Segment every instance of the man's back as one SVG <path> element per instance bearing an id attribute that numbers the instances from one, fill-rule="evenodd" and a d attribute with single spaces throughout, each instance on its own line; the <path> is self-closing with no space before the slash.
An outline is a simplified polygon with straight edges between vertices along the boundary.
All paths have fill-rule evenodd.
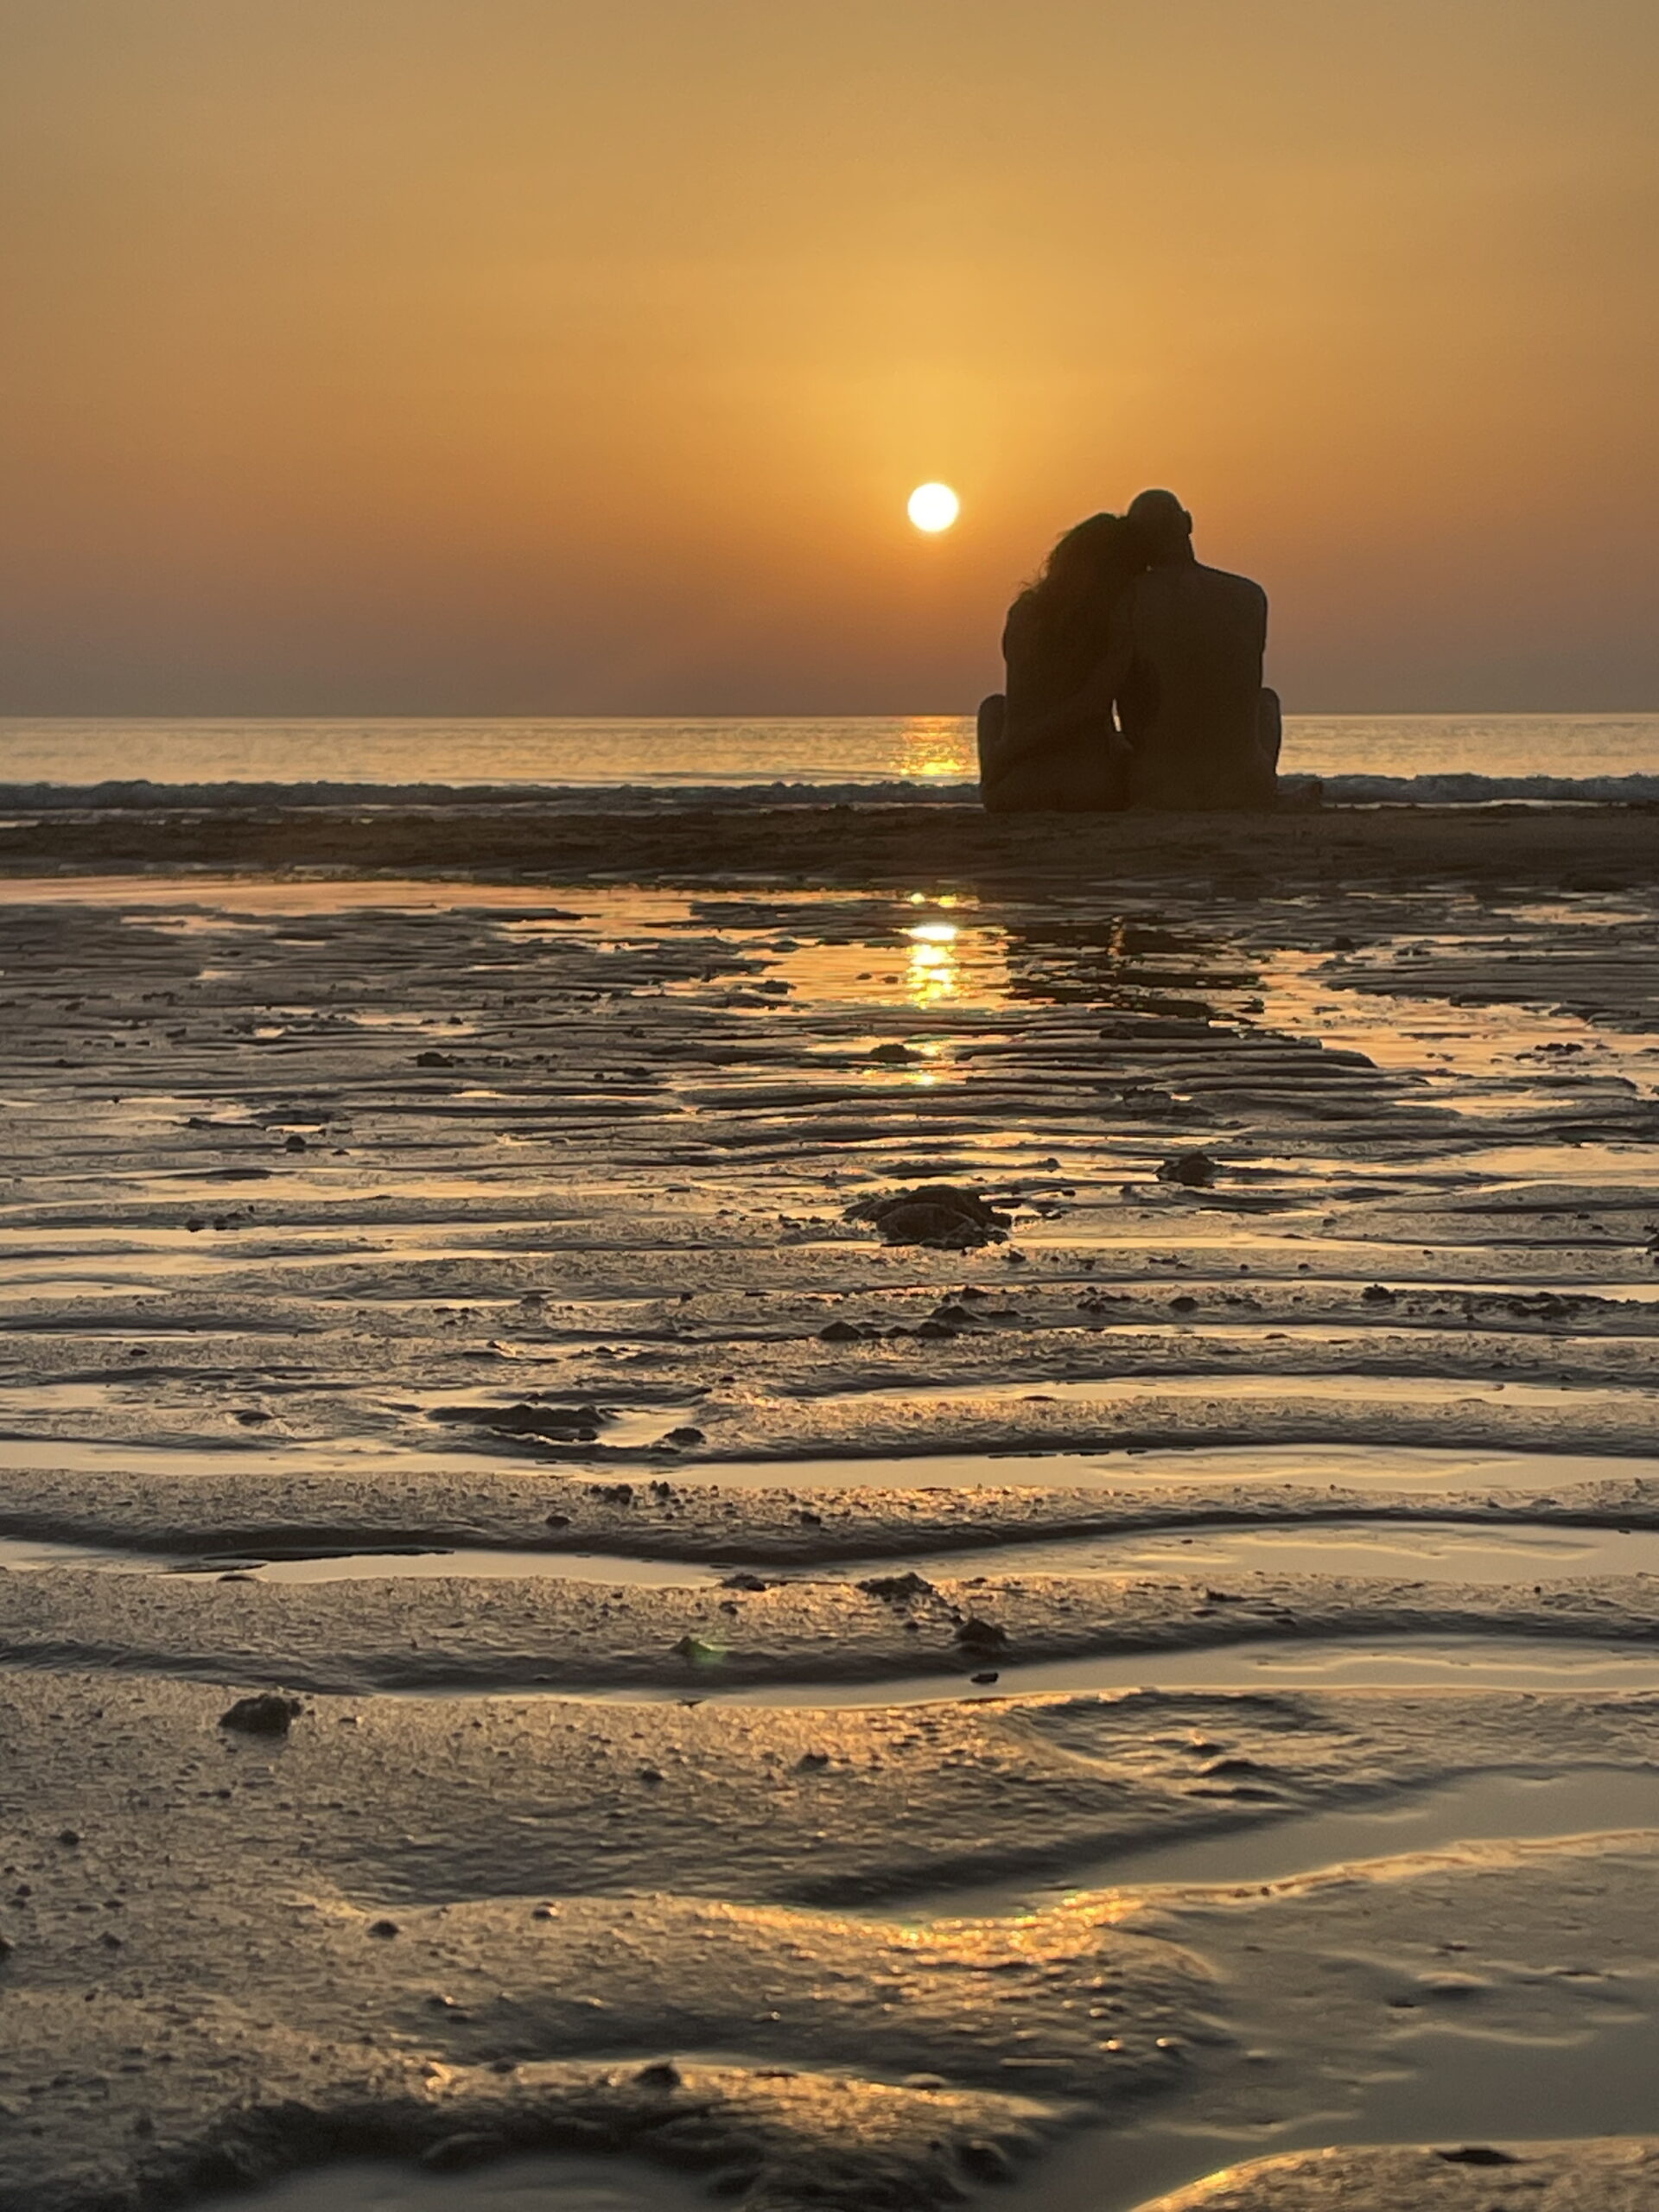
<path id="1" fill-rule="evenodd" d="M 1121 672 L 1120 715 L 1135 753 L 1130 773 L 1132 802 L 1167 809 L 1236 807 L 1268 803 L 1274 793 L 1273 767 L 1258 739 L 1268 602 L 1262 588 L 1248 579 L 1201 565 L 1190 558 L 1159 563 L 1135 579 L 1117 611 L 1112 659 Z"/>

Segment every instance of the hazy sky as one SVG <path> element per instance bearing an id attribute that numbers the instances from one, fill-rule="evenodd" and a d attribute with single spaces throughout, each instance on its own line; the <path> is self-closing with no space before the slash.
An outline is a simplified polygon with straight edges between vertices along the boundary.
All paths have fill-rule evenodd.
<path id="1" fill-rule="evenodd" d="M 993 683 L 1001 607 L 1068 521 L 1166 482 L 1196 510 L 1202 555 L 1260 576 L 1274 599 L 1272 670 L 1294 710 L 1659 709 L 1659 0 L 0 0 L 0 711 L 188 713 L 960 711 Z M 962 493 L 959 527 L 926 540 L 904 518 L 911 486 L 937 476 Z"/>

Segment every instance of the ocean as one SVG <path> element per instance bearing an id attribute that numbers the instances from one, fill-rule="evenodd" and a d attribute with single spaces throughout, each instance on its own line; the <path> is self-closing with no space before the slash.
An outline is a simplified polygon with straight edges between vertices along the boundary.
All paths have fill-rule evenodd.
<path id="1" fill-rule="evenodd" d="M 143 783 L 205 797 L 224 785 L 256 785 L 298 802 L 353 788 L 435 800 L 460 786 L 594 794 L 624 787 L 661 793 L 799 787 L 798 796 L 839 793 L 960 799 L 970 796 L 975 770 L 972 718 L 948 715 L 856 717 L 168 719 L 0 719 L 0 801 L 30 800 L 74 804 L 104 785 Z M 1286 774 L 1325 779 L 1334 797 L 1351 799 L 1659 798 L 1659 715 L 1289 716 L 1281 766 Z"/>

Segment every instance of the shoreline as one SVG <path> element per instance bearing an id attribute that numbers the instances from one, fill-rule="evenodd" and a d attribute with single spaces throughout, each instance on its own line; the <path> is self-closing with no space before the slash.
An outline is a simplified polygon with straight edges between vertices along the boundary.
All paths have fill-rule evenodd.
<path id="1" fill-rule="evenodd" d="M 572 810 L 528 802 L 469 808 L 223 807 L 51 813 L 0 823 L 0 874 L 236 869 L 517 878 L 530 881 L 658 881 L 693 887 L 741 879 L 781 887 L 903 886 L 1096 887 L 1103 874 L 1126 887 L 1206 887 L 1214 894 L 1254 903 L 1288 887 L 1344 881 L 1397 887 L 1451 880 L 1484 886 L 1590 891 L 1651 886 L 1659 863 L 1659 804 L 1290 808 L 1249 814 L 989 817 L 975 806 L 856 804 Z"/>

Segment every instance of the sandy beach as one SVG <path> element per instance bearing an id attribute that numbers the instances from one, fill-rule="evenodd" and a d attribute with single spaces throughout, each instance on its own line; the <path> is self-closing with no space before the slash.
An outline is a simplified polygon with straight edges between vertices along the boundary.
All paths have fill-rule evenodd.
<path id="1" fill-rule="evenodd" d="M 957 2205 L 993 2184 L 1009 2212 L 1637 2212 L 1659 2184 L 1652 2088 L 1659 2051 L 1659 909 L 1651 811 L 1639 807 L 1294 809 L 1268 817 L 992 820 L 962 807 L 556 806 L 169 805 L 10 814 L 0 828 L 6 1240 L 0 1271 L 0 1784 L 7 1832 L 0 1902 L 0 2202 L 22 2212 L 116 2212 L 260 2185 L 250 2205 L 353 2205 L 352 2160 L 423 2161 L 385 2202 L 691 2206 L 720 2193 L 766 2212 Z M 961 1193 L 918 1243 L 895 1192 Z"/>

